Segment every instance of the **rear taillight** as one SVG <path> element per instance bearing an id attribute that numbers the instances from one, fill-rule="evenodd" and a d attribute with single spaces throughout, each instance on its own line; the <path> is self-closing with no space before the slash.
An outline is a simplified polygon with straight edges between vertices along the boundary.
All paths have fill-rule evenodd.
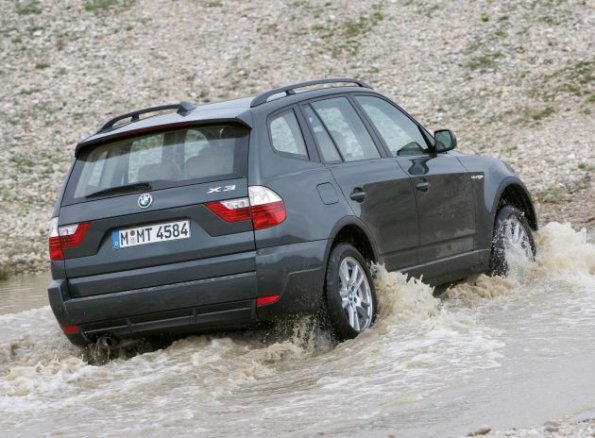
<path id="1" fill-rule="evenodd" d="M 251 186 L 249 189 L 249 196 L 251 208 L 253 225 L 255 230 L 263 229 L 275 226 L 283 222 L 286 218 L 286 210 L 282 198 L 273 191 L 263 186 Z"/>
<path id="2" fill-rule="evenodd" d="M 50 254 L 50 260 L 54 261 L 59 260 L 64 260 L 64 254 L 63 249 L 77 247 L 82 243 L 87 232 L 90 226 L 90 222 L 84 222 L 77 224 L 72 224 L 58 227 L 58 217 L 53 217 L 50 223 L 49 250 Z"/>
<path id="3" fill-rule="evenodd" d="M 275 226 L 283 222 L 286 218 L 286 210 L 282 198 L 270 189 L 260 186 L 251 186 L 249 189 L 249 198 L 240 198 L 229 200 L 211 202 L 204 205 L 219 217 L 227 222 L 235 222 L 252 219 L 254 229 L 259 230 Z"/>
<path id="4" fill-rule="evenodd" d="M 49 246 L 50 260 L 63 260 L 64 258 L 62 250 L 59 236 L 58 231 L 58 219 L 59 218 L 55 217 L 50 220 L 50 225 Z"/>
<path id="5" fill-rule="evenodd" d="M 248 198 L 239 198 L 239 199 L 211 202 L 204 205 L 219 217 L 227 222 L 236 222 L 251 219 L 250 206 Z"/>

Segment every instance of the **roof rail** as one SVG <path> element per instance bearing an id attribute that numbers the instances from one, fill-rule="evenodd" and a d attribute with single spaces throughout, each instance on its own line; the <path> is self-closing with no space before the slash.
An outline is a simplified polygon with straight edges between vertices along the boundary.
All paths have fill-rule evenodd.
<path id="1" fill-rule="evenodd" d="M 267 102 L 270 97 L 278 94 L 285 93 L 285 96 L 296 94 L 295 90 L 299 88 L 303 88 L 315 85 L 333 83 L 350 83 L 355 84 L 360 87 L 368 88 L 372 89 L 373 87 L 362 81 L 351 78 L 331 78 L 327 79 L 323 79 L 304 82 L 293 84 L 270 90 L 255 97 L 251 102 L 250 107 L 252 108 Z"/>
<path id="2" fill-rule="evenodd" d="M 167 110 L 176 109 L 178 114 L 185 116 L 189 114 L 192 110 L 196 108 L 192 103 L 184 101 L 177 104 L 174 104 L 158 106 L 148 108 L 130 112 L 120 115 L 111 119 L 102 126 L 97 132 L 97 134 L 110 130 L 116 122 L 129 118 L 131 118 L 130 123 L 136 122 L 140 120 L 139 116 L 142 114 Z"/>

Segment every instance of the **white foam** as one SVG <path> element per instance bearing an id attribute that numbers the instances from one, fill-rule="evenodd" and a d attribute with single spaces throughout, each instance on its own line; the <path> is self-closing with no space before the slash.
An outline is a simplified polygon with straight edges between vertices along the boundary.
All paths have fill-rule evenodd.
<path id="1" fill-rule="evenodd" d="M 387 271 L 381 266 L 374 267 L 379 306 L 376 324 L 357 338 L 335 346 L 327 334 L 310 318 L 301 319 L 295 326 L 281 326 L 271 332 L 256 331 L 229 335 L 190 337 L 177 341 L 167 348 L 139 355 L 130 359 L 115 359 L 102 366 L 93 366 L 86 363 L 79 348 L 71 346 L 62 334 L 49 307 L 0 316 L 0 410 L 8 414 L 0 420 L 2 429 L 41 432 L 44 418 L 64 433 L 83 435 L 99 430 L 106 434 L 122 432 L 141 435 L 142 431 L 160 433 L 179 427 L 183 430 L 230 430 L 229 418 L 242 418 L 249 423 L 242 413 L 258 405 L 261 412 L 287 422 L 315 416 L 322 410 L 330 417 L 343 415 L 344 406 L 370 406 L 365 412 L 351 412 L 351 418 L 373 418 L 389 406 L 411 403 L 472 380 L 478 374 L 501 366 L 507 346 L 507 321 L 493 321 L 494 315 L 511 315 L 510 324 L 526 329 L 524 333 L 540 336 L 535 326 L 554 328 L 547 333 L 555 333 L 556 324 L 580 324 L 588 330 L 595 326 L 595 246 L 587 241 L 586 232 L 575 232 L 569 225 L 548 224 L 535 235 L 538 251 L 535 263 L 512 260 L 510 278 L 479 276 L 449 289 L 441 299 L 434 297 L 432 288 L 420 281 Z M 85 421 L 76 428 L 59 413 L 74 408 Z M 556 349 L 541 353 L 554 358 Z"/>

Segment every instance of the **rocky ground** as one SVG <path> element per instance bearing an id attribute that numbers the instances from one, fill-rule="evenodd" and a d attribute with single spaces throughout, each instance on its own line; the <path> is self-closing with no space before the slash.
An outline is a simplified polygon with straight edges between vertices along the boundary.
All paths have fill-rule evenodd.
<path id="1" fill-rule="evenodd" d="M 568 421 L 564 422 L 548 421 L 539 427 L 524 429 L 512 429 L 508 431 L 502 431 L 492 432 L 488 426 L 481 427 L 470 433 L 466 436 L 485 436 L 491 438 L 506 438 L 504 437 L 516 438 L 591 438 L 595 437 L 595 419 L 586 419 L 580 421 L 572 422 Z"/>
<path id="2" fill-rule="evenodd" d="M 592 226 L 595 214 L 595 150 L 593 146 L 595 2 L 558 0 L 450 1 L 430 0 L 422 3 L 409 0 L 324 1 L 320 0 L 271 1 L 121 0 L 0 0 L 0 200 L 0 275 L 46 269 L 47 226 L 55 198 L 68 169 L 75 142 L 93 131 L 104 119 L 127 110 L 184 99 L 200 103 L 256 93 L 270 87 L 317 77 L 350 76 L 361 78 L 397 100 L 430 129 L 450 127 L 457 133 L 461 151 L 496 155 L 512 163 L 537 199 L 542 223 L 552 220 L 570 221 L 579 226 Z"/>

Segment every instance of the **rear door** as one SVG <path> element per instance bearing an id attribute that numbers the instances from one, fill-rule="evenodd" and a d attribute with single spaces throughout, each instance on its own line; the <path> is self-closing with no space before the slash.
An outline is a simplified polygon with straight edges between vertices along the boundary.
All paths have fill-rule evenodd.
<path id="1" fill-rule="evenodd" d="M 304 113 L 320 149 L 321 153 L 354 213 L 366 224 L 373 235 L 382 261 L 390 269 L 399 269 L 416 264 L 416 249 L 418 232 L 415 202 L 408 175 L 390 158 L 382 157 L 371 136 L 349 100 L 345 97 L 335 97 L 315 101 L 303 106 Z"/>
<path id="2" fill-rule="evenodd" d="M 362 95 L 355 98 L 371 121 L 380 136 L 400 167 L 411 179 L 415 192 L 419 224 L 419 245 L 418 258 L 420 263 L 432 262 L 448 257 L 473 251 L 476 231 L 474 197 L 470 178 L 465 169 L 454 155 L 446 153 L 436 154 L 431 152 L 419 126 L 410 118 L 391 103 L 379 97 L 368 95 Z"/>
<path id="3" fill-rule="evenodd" d="M 232 124 L 217 124 L 170 130 L 122 139 L 81 149 L 67 185 L 60 212 L 59 223 L 63 230 L 69 225 L 84 224 L 85 233 L 77 244 L 64 249 L 64 265 L 72 296 L 85 296 L 254 271 L 254 237 L 250 217 L 242 216 L 243 200 L 248 198 L 247 178 L 248 128 Z M 239 200 L 227 205 L 216 201 Z M 144 268 L 159 267 L 154 273 Z"/>

